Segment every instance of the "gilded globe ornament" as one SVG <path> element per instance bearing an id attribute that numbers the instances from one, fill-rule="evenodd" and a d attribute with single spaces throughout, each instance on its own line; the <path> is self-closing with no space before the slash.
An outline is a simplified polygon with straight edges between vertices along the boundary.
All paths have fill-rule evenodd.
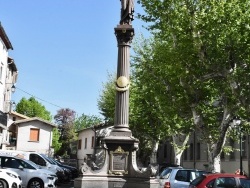
<path id="1" fill-rule="evenodd" d="M 124 76 L 121 76 L 117 79 L 116 84 L 116 90 L 119 91 L 125 91 L 129 89 L 129 85 L 130 85 L 128 78 Z"/>

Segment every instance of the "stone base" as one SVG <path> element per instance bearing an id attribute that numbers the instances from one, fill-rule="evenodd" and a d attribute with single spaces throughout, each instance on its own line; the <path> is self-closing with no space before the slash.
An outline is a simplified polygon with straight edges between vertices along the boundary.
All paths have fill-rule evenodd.
<path id="1" fill-rule="evenodd" d="M 148 178 L 134 178 L 128 177 L 130 178 L 116 176 L 118 177 L 112 176 L 81 176 L 83 177 L 76 178 L 74 181 L 74 188 L 158 188 L 159 184 L 158 180 L 154 178 L 146 179 Z"/>

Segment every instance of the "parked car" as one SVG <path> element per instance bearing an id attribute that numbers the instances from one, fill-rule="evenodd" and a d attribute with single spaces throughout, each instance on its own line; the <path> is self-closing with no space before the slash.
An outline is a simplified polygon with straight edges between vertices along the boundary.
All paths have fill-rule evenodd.
<path id="1" fill-rule="evenodd" d="M 30 151 L 31 152 L 16 150 L 0 150 L 0 155 L 9 155 L 18 157 L 23 158 L 27 160 L 29 160 L 42 167 L 43 168 L 51 171 L 58 175 L 58 177 L 64 176 L 63 175 L 63 169 L 61 169 L 58 165 L 54 165 L 49 162 L 44 156 L 38 153 L 33 151 L 34 152 Z"/>
<path id="2" fill-rule="evenodd" d="M 7 169 L 14 171 L 21 177 L 23 186 L 29 188 L 33 188 L 34 186 L 37 188 L 41 188 L 48 187 L 52 188 L 56 187 L 57 177 L 55 173 L 46 169 L 43 169 L 32 162 L 24 159 L 12 156 L 6 155 L 0 155 L 0 166 Z"/>
<path id="3" fill-rule="evenodd" d="M 171 163 L 161 163 L 160 165 L 159 163 L 158 171 L 158 175 L 160 175 L 162 171 L 168 167 L 180 167 L 182 166 Z"/>
<path id="4" fill-rule="evenodd" d="M 52 158 L 52 159 L 58 166 L 66 168 L 70 170 L 71 174 L 71 178 L 73 179 L 79 177 L 79 172 L 77 168 L 69 165 L 64 164 L 57 160 Z"/>
<path id="5" fill-rule="evenodd" d="M 0 188 L 21 188 L 22 186 L 22 181 L 20 176 L 15 172 L 11 170 L 0 168 Z"/>
<path id="6" fill-rule="evenodd" d="M 164 169 L 160 175 L 159 180 L 159 188 L 188 188 L 191 181 L 192 181 L 203 174 L 207 173 L 206 172 L 202 170 L 192 169 L 187 169 L 180 167 L 168 167 Z"/>
<path id="7" fill-rule="evenodd" d="M 69 172 L 66 171 L 66 169 L 64 169 L 59 166 L 50 159 L 47 155 L 43 154 L 38 154 L 41 156 L 51 165 L 49 166 L 53 166 L 53 170 L 54 169 L 58 170 L 56 172 L 56 174 L 58 178 L 58 182 L 64 182 L 68 180 L 69 178 L 67 177 Z"/>
<path id="8" fill-rule="evenodd" d="M 205 174 L 197 178 L 190 183 L 189 188 L 249 188 L 250 186 L 250 178 L 249 180 L 246 176 L 233 174 L 223 173 L 216 173 L 212 174 Z"/>

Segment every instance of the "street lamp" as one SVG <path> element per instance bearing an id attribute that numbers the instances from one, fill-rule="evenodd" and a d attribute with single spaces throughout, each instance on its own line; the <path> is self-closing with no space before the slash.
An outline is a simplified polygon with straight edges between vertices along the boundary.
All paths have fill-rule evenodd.
<path id="1" fill-rule="evenodd" d="M 8 84 L 12 86 L 10 87 L 8 87 L 7 90 L 12 90 L 10 91 L 14 93 L 16 88 L 16 87 L 14 83 L 6 83 L 6 86 Z"/>
<path id="2" fill-rule="evenodd" d="M 240 148 L 240 175 L 243 175 L 243 171 L 242 158 L 242 133 L 241 124 L 241 120 L 237 117 L 236 116 L 233 120 L 233 125 L 236 126 L 237 132 L 239 133 L 239 137 L 240 141 L 239 140 Z"/>

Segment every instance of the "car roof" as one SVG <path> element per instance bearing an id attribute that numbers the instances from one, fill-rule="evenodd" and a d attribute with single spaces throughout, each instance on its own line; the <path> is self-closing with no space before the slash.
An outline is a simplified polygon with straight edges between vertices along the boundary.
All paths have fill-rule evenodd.
<path id="1" fill-rule="evenodd" d="M 187 170 L 200 171 L 206 171 L 204 170 L 196 169 L 192 168 L 188 168 L 178 167 L 166 167 L 165 169 L 164 167 L 164 171 L 166 169 L 178 169 Z"/>
<path id="2" fill-rule="evenodd" d="M 209 174 L 204 174 L 204 176 L 213 178 L 222 177 L 235 177 L 248 178 L 246 176 L 237 174 L 229 173 L 213 173 Z"/>

